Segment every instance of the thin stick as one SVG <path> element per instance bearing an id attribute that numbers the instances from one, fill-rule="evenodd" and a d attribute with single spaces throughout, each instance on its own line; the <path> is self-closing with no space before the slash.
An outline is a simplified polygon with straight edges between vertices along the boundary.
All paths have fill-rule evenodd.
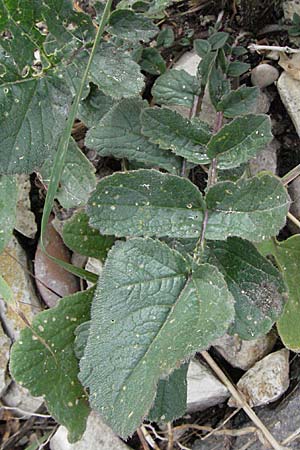
<path id="1" fill-rule="evenodd" d="M 171 422 L 169 422 L 167 423 L 168 437 L 168 443 L 167 450 L 173 450 L 174 446 L 174 436 Z"/>
<path id="2" fill-rule="evenodd" d="M 210 432 L 202 438 L 203 441 L 210 437 L 212 435 L 216 432 L 222 429 L 226 423 L 230 420 L 239 412 L 241 408 L 238 408 L 232 412 L 219 426 Z"/>
<path id="3" fill-rule="evenodd" d="M 270 444 L 274 450 L 283 450 L 283 448 L 277 441 L 266 427 L 258 417 L 239 392 L 227 377 L 209 354 L 207 351 L 202 351 L 201 354 L 202 356 L 219 378 L 227 388 L 232 395 L 245 412 L 261 432 L 265 438 Z"/>
<path id="4" fill-rule="evenodd" d="M 290 222 L 293 222 L 300 230 L 300 222 L 294 215 L 289 212 L 287 214 L 288 219 L 292 221 Z"/>
<path id="5" fill-rule="evenodd" d="M 280 46 L 274 46 L 262 45 L 254 44 L 255 43 L 251 44 L 248 47 L 249 50 L 254 52 L 257 51 L 257 52 L 264 51 L 272 51 L 283 52 L 289 54 L 300 53 L 300 49 L 294 49 L 287 46 L 282 47 Z"/>
<path id="6" fill-rule="evenodd" d="M 224 436 L 230 436 L 235 437 L 244 435 L 252 433 L 257 433 L 258 429 L 255 427 L 247 427 L 240 429 L 226 429 L 218 430 L 211 428 L 213 427 L 199 425 L 195 424 L 185 424 L 174 428 L 173 430 L 190 429 L 194 429 L 200 431 L 209 431 L 215 434 L 215 435 Z"/>
<path id="7" fill-rule="evenodd" d="M 281 180 L 284 186 L 285 186 L 291 182 L 295 179 L 300 175 L 300 164 L 296 166 L 290 171 L 281 178 Z"/>
<path id="8" fill-rule="evenodd" d="M 1 404 L 0 408 L 0 412 L 2 410 L 14 411 L 18 413 L 23 414 L 27 416 L 37 417 L 44 418 L 50 418 L 53 416 L 49 415 L 36 413 L 27 411 L 17 407 L 2 406 Z"/>
<path id="9" fill-rule="evenodd" d="M 286 445 L 289 444 L 300 437 L 300 428 L 297 429 L 289 436 L 284 440 L 282 441 L 282 445 Z"/>
<path id="10" fill-rule="evenodd" d="M 141 427 L 137 429 L 137 433 L 144 450 L 150 450 L 144 435 L 142 430 Z"/>
<path id="11" fill-rule="evenodd" d="M 141 425 L 141 430 L 146 441 L 154 450 L 160 450 L 156 443 L 155 442 L 152 437 L 149 433 L 144 425 Z"/>

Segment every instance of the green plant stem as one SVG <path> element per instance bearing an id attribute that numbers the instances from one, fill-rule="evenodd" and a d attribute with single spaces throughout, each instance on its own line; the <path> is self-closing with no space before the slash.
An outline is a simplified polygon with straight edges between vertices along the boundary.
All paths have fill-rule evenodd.
<path id="1" fill-rule="evenodd" d="M 204 215 L 200 236 L 195 248 L 194 255 L 194 261 L 198 258 L 200 252 L 204 250 L 205 235 L 208 222 L 208 211 L 206 208 Z M 210 167 L 208 175 L 207 189 L 217 182 L 217 159 L 213 157 Z M 221 129 L 223 122 L 223 112 L 217 112 L 215 125 L 214 128 L 214 135 Z"/>
<path id="2" fill-rule="evenodd" d="M 74 99 L 65 129 L 60 139 L 51 174 L 50 181 L 46 197 L 42 219 L 41 228 L 41 247 L 48 257 L 65 269 L 76 275 L 89 280 L 93 282 L 97 281 L 97 276 L 89 272 L 71 265 L 49 255 L 45 247 L 45 237 L 46 229 L 51 212 L 54 200 L 59 184 L 64 167 L 64 164 L 67 152 L 72 129 L 76 116 L 79 104 L 81 100 L 83 91 L 85 86 L 92 61 L 96 52 L 97 47 L 104 32 L 105 26 L 110 14 L 112 0 L 108 0 L 106 4 L 90 55 L 87 65 L 78 90 Z"/>

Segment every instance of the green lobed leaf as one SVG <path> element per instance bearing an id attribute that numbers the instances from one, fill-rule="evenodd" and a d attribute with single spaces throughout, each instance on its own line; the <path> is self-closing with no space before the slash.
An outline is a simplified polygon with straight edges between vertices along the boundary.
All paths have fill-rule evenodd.
<path id="1" fill-rule="evenodd" d="M 21 331 L 20 340 L 13 345 L 10 360 L 10 372 L 15 380 L 30 391 L 33 396 L 44 396 L 49 412 L 57 421 L 69 430 L 69 442 L 74 442 L 80 438 L 85 430 L 86 420 L 89 413 L 89 407 L 85 393 L 78 379 L 78 363 L 74 351 L 74 332 L 80 323 L 87 321 L 90 316 L 90 308 L 94 290 L 94 289 L 78 293 L 61 299 L 56 307 L 38 314 L 33 318 L 32 329 L 26 328 Z"/>
<path id="2" fill-rule="evenodd" d="M 195 39 L 193 42 L 194 49 L 198 55 L 202 58 L 204 58 L 211 50 L 211 46 L 208 40 L 200 39 Z"/>
<path id="3" fill-rule="evenodd" d="M 187 382 L 186 380 L 187 376 L 188 364 L 184 364 L 179 368 L 174 370 L 168 378 L 160 380 L 157 387 L 157 391 L 154 403 L 147 417 L 148 420 L 156 422 L 170 422 L 184 415 L 187 407 Z"/>
<path id="4" fill-rule="evenodd" d="M 226 118 L 233 118 L 237 116 L 241 116 L 250 113 L 253 109 L 256 104 L 259 94 L 259 87 L 248 87 L 243 85 L 236 90 L 230 92 L 222 98 L 219 102 L 217 106 L 217 110 L 222 112 Z"/>
<path id="5" fill-rule="evenodd" d="M 56 194 L 56 197 L 64 208 L 72 208 L 85 205 L 91 193 L 96 188 L 96 181 L 95 168 L 90 162 L 79 148 L 73 139 L 70 141 L 62 175 L 60 181 L 60 186 Z M 49 184 L 53 163 L 53 159 L 48 158 L 45 162 L 41 170 L 43 181 L 47 184 Z"/>
<path id="6" fill-rule="evenodd" d="M 162 105 L 177 105 L 192 108 L 195 95 L 199 94 L 200 87 L 199 82 L 196 77 L 192 76 L 184 70 L 171 69 L 166 72 L 159 77 L 158 77 L 153 86 L 152 90 L 152 94 L 155 102 Z"/>
<path id="7" fill-rule="evenodd" d="M 284 345 L 291 350 L 295 352 L 300 352 L 300 329 L 299 325 L 300 319 L 300 293 L 299 272 L 300 250 L 300 235 L 295 235 L 282 242 L 274 241 L 266 242 L 268 248 L 263 251 L 263 254 L 273 256 L 282 273 L 283 278 L 288 288 L 288 299 L 286 303 L 282 314 L 277 323 L 277 329 Z"/>
<path id="8" fill-rule="evenodd" d="M 91 85 L 90 92 L 86 98 L 82 100 L 79 106 L 77 116 L 88 128 L 90 128 L 98 124 L 105 114 L 109 112 L 112 107 L 115 103 L 115 100 L 111 97 L 106 95 L 94 85 Z"/>
<path id="9" fill-rule="evenodd" d="M 210 74 L 208 86 L 209 92 L 209 96 L 212 104 L 217 110 L 217 106 L 221 98 L 225 95 L 230 91 L 230 84 L 229 80 L 225 79 L 225 77 L 221 69 L 217 68 L 213 65 Z"/>
<path id="10" fill-rule="evenodd" d="M 1 123 L 0 138 L 1 142 L 0 159 L 2 173 L 30 173 L 40 168 L 47 157 L 55 152 L 60 134 L 64 128 L 71 100 L 71 96 L 67 86 L 62 79 L 54 75 L 49 75 L 44 78 L 29 79 L 19 83 L 2 85 L 0 89 L 0 119 Z"/>
<path id="11" fill-rule="evenodd" d="M 183 257 L 159 241 L 135 238 L 124 242 L 118 242 L 109 253 L 95 295 L 92 308 L 92 324 L 84 356 L 81 360 L 80 380 L 90 393 L 90 401 L 93 408 L 100 412 L 106 422 L 122 437 L 126 437 L 134 432 L 150 409 L 154 399 L 157 385 L 160 378 L 169 374 L 181 362 L 199 350 L 205 348 L 218 336 L 222 336 L 226 331 L 234 316 L 233 300 L 222 275 L 217 268 L 208 264 L 202 264 L 188 277 L 189 269 Z"/>
<path id="12" fill-rule="evenodd" d="M 113 244 L 115 240 L 113 236 L 102 236 L 98 230 L 89 226 L 88 221 L 88 216 L 82 211 L 80 211 L 75 214 L 64 224 L 62 236 L 65 243 L 71 250 L 83 255 L 96 258 L 102 261 L 106 258 L 107 253 Z"/>
<path id="13" fill-rule="evenodd" d="M 102 42 L 99 46 L 91 64 L 90 75 L 90 79 L 102 90 L 104 94 L 110 96 L 115 99 L 134 97 L 138 95 L 142 90 L 144 86 L 144 77 L 140 72 L 140 68 L 138 64 L 132 60 L 130 54 L 106 42 Z"/>
<path id="14" fill-rule="evenodd" d="M 284 225 L 289 208 L 290 200 L 286 190 L 279 178 L 265 173 L 262 173 L 257 176 L 249 179 L 242 179 L 235 183 L 228 181 L 217 183 L 208 190 L 206 197 L 206 202 L 208 210 L 208 223 L 206 235 L 207 239 L 216 240 L 223 240 L 231 236 L 235 236 L 247 239 L 255 242 L 259 242 L 277 234 Z"/>
<path id="15" fill-rule="evenodd" d="M 134 161 L 163 168 L 174 173 L 178 173 L 181 165 L 180 159 L 175 156 L 170 152 L 168 153 L 162 150 L 156 145 L 150 142 L 142 133 L 140 115 L 148 103 L 139 98 L 132 99 L 124 99 L 115 105 L 102 119 L 99 124 L 89 130 L 86 137 L 85 143 L 87 147 L 95 149 L 100 156 L 113 156 L 116 158 L 126 158 L 130 161 Z"/>
<path id="16" fill-rule="evenodd" d="M 174 32 L 172 28 L 170 27 L 165 27 L 167 28 L 163 28 L 159 33 L 156 39 L 157 47 L 161 47 L 168 48 L 172 46 L 174 42 L 175 38 Z"/>
<path id="17" fill-rule="evenodd" d="M 16 220 L 16 213 L 18 194 L 18 190 L 15 179 L 10 176 L 1 175 L 0 178 L 0 252 L 1 254 L 11 238 L 13 230 Z"/>
<path id="18" fill-rule="evenodd" d="M 250 114 L 243 117 L 238 117 L 228 124 L 224 125 L 222 129 L 217 134 L 213 135 L 207 146 L 207 155 L 211 158 L 218 158 L 221 168 L 231 168 L 236 167 L 254 157 L 261 148 L 269 143 L 273 137 L 271 131 L 271 122 L 269 116 L 262 114 L 258 115 Z"/>
<path id="19" fill-rule="evenodd" d="M 250 64 L 237 61 L 235 61 L 229 63 L 227 71 L 227 76 L 230 77 L 236 77 L 240 76 L 249 70 L 251 66 L 250 65 Z"/>
<path id="20" fill-rule="evenodd" d="M 229 37 L 229 34 L 225 32 L 217 32 L 213 34 L 208 38 L 208 41 L 210 45 L 212 50 L 216 50 L 222 48 L 226 43 Z"/>
<path id="21" fill-rule="evenodd" d="M 201 193 L 189 180 L 169 174 L 164 174 L 154 170 L 139 169 L 135 171 L 123 173 L 116 173 L 111 176 L 102 179 L 98 184 L 88 203 L 87 212 L 90 219 L 90 225 L 98 229 L 104 234 L 112 234 L 119 237 L 126 236 L 153 236 L 162 237 L 166 236 L 175 237 L 197 237 L 200 233 L 205 205 Z"/>
<path id="22" fill-rule="evenodd" d="M 141 56 L 141 60 L 139 62 L 140 65 L 142 70 L 149 73 L 153 75 L 159 75 L 165 72 L 166 70 L 166 66 L 165 62 L 160 53 L 157 49 L 150 47 L 146 48 L 144 48 Z"/>
<path id="23" fill-rule="evenodd" d="M 206 154 L 206 145 L 209 140 L 211 135 L 207 128 L 199 121 L 191 121 L 175 111 L 167 108 L 157 108 L 145 108 L 142 112 L 141 116 L 142 128 L 142 133 L 149 138 L 151 142 L 159 145 L 161 149 L 170 150 L 177 155 L 187 159 L 189 161 L 198 164 L 210 162 Z"/>
<path id="24" fill-rule="evenodd" d="M 229 289 L 235 300 L 235 320 L 229 331 L 232 334 L 238 334 L 242 339 L 249 340 L 254 339 L 267 334 L 282 312 L 284 297 L 286 293 L 286 289 L 279 271 L 266 259 L 258 252 L 254 245 L 248 241 L 237 238 L 229 238 L 225 241 L 220 242 L 214 241 L 208 242 L 209 253 L 208 262 L 217 266 L 223 274 Z"/>
<path id="25" fill-rule="evenodd" d="M 133 42 L 140 41 L 147 42 L 153 38 L 159 31 L 159 29 L 150 19 L 146 17 L 142 14 L 138 14 L 133 11 L 129 9 L 119 9 L 114 11 L 111 15 L 109 19 L 109 32 L 119 38 Z"/>

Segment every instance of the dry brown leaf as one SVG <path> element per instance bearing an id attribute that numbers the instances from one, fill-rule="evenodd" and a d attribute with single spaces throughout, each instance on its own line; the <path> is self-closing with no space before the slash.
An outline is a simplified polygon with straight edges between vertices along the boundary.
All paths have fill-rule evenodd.
<path id="1" fill-rule="evenodd" d="M 300 80 L 300 53 L 296 53 L 294 54 L 290 57 L 285 54 L 285 53 L 281 52 L 280 54 L 280 58 L 278 64 L 293 78 L 297 80 Z"/>

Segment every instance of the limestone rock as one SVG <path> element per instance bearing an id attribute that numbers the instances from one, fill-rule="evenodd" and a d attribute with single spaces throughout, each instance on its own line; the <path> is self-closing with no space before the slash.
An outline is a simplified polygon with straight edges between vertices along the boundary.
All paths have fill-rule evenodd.
<path id="1" fill-rule="evenodd" d="M 29 391 L 18 384 L 12 381 L 8 389 L 2 397 L 2 401 L 6 406 L 19 408 L 18 409 L 22 411 L 17 411 L 13 414 L 21 416 L 26 416 L 25 412 L 28 412 L 28 417 L 34 412 L 42 405 L 44 401 L 42 397 L 33 397 L 29 392 Z M 43 375 L 41 374 L 37 374 L 37 377 Z"/>
<path id="2" fill-rule="evenodd" d="M 30 323 L 31 322 L 35 314 L 41 310 L 41 306 L 34 291 L 31 279 L 26 270 L 27 268 L 27 256 L 15 237 L 13 237 L 6 248 L 7 253 L 5 252 L 0 255 L 0 272 L 8 284 L 12 289 L 14 295 L 14 299 L 20 310 Z M 0 314 L 10 337 L 14 340 L 18 338 L 20 333 L 20 330 L 25 327 L 25 323 L 23 321 L 12 309 L 7 307 L 6 303 L 0 298 Z"/>
<path id="3" fill-rule="evenodd" d="M 279 75 L 279 71 L 274 67 L 269 64 L 260 64 L 253 69 L 251 73 L 251 81 L 254 86 L 257 86 L 261 88 L 261 89 L 271 85 L 272 84 L 278 79 Z"/>
<path id="4" fill-rule="evenodd" d="M 285 107 L 294 125 L 300 138 L 300 81 L 294 79 L 289 75 L 285 72 L 283 72 L 280 77 L 277 83 L 278 92 Z"/>
<path id="5" fill-rule="evenodd" d="M 212 406 L 214 406 L 225 401 L 229 397 L 229 393 L 227 389 L 211 372 L 208 368 L 196 360 L 192 360 L 189 365 L 187 376 L 187 410 L 189 413 L 197 411 L 202 411 Z"/>
<path id="6" fill-rule="evenodd" d="M 50 449 L 53 450 L 129 450 L 129 447 L 118 438 L 108 426 L 104 424 L 99 416 L 94 412 L 92 412 L 87 421 L 87 428 L 81 440 L 73 444 L 70 444 L 67 439 L 67 429 L 61 425 L 50 441 Z"/>
<path id="7" fill-rule="evenodd" d="M 5 389 L 7 385 L 7 377 L 6 375 L 8 362 L 9 360 L 9 353 L 11 342 L 11 341 L 8 336 L 4 333 L 4 332 L 2 327 L 0 323 L 0 396 L 1 396 Z"/>
<path id="8" fill-rule="evenodd" d="M 256 362 L 261 360 L 265 356 L 272 351 L 273 348 L 276 341 L 276 334 L 272 332 L 267 335 L 250 341 L 243 340 L 236 336 L 231 336 L 227 334 L 215 341 L 214 347 L 223 357 L 227 361 L 234 367 L 236 367 L 247 370 L 253 366 Z"/>
<path id="9" fill-rule="evenodd" d="M 16 225 L 15 227 L 20 233 L 29 238 L 34 238 L 37 231 L 37 226 L 34 213 L 31 210 L 31 204 L 29 195 L 31 190 L 30 177 L 24 174 L 16 175 L 16 180 L 18 187 L 18 199 L 17 204 Z"/>
<path id="10" fill-rule="evenodd" d="M 237 384 L 238 389 L 243 393 L 250 406 L 256 406 L 265 405 L 278 399 L 287 389 L 289 385 L 289 351 L 286 349 L 282 349 L 267 356 L 258 362 L 243 375 Z M 228 405 L 232 407 L 237 407 L 236 403 L 234 399 L 230 398 Z"/>

